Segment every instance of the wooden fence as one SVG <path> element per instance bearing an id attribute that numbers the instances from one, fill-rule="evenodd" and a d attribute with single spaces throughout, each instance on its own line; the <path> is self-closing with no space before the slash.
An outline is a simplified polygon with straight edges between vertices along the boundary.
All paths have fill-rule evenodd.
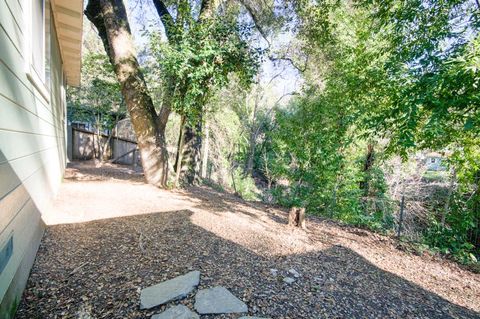
<path id="1" fill-rule="evenodd" d="M 104 160 L 111 160 L 115 163 L 129 165 L 141 165 L 137 144 L 135 141 L 130 140 L 114 136 L 110 137 L 105 134 L 97 134 L 93 132 L 79 128 L 68 126 L 68 156 L 69 160 L 85 160 L 100 159 L 102 151 L 104 155 Z"/>

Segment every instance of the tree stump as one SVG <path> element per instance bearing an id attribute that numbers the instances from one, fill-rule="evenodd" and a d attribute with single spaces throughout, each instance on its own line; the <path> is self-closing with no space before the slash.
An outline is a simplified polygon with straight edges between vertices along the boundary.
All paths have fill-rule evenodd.
<path id="1" fill-rule="evenodd" d="M 288 223 L 289 226 L 300 227 L 298 228 L 306 229 L 305 212 L 305 208 L 302 208 L 292 207 L 289 212 Z"/>

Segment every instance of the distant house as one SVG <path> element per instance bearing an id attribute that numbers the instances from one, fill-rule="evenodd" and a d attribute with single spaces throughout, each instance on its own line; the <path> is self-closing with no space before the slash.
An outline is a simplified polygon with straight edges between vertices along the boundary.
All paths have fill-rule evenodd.
<path id="1" fill-rule="evenodd" d="M 425 155 L 425 165 L 427 169 L 427 171 L 442 171 L 446 170 L 446 167 L 444 161 L 443 163 L 444 157 L 442 154 L 435 152 L 430 152 Z"/>
<path id="2" fill-rule="evenodd" d="M 56 193 L 63 176 L 66 160 L 65 122 L 66 116 L 65 85 L 77 86 L 80 81 L 81 45 L 82 40 L 83 0 L 0 0 L 0 7 L 0 318 L 12 318 L 24 288 L 44 230 L 42 213 Z"/>

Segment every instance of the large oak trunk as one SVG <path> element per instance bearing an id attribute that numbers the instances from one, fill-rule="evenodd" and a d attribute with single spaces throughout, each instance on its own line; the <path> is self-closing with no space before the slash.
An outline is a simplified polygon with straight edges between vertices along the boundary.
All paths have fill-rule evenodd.
<path id="1" fill-rule="evenodd" d="M 194 128 L 188 122 L 181 126 L 177 151 L 176 159 L 174 167 L 177 174 L 176 181 L 180 180 L 184 184 L 188 184 L 190 185 L 199 183 L 201 178 L 201 160 L 202 138 L 202 123 L 201 120 Z M 181 163 L 180 168 L 179 163 Z"/>
<path id="2" fill-rule="evenodd" d="M 187 184 L 197 184 L 200 182 L 201 164 L 202 133 L 202 125 L 201 120 L 194 129 L 190 126 L 186 127 L 184 154 L 184 165 L 186 166 L 185 177 Z"/>
<path id="3" fill-rule="evenodd" d="M 168 170 L 168 154 L 165 139 L 165 117 L 168 118 L 168 110 L 162 110 L 159 118 L 156 112 L 152 100 L 148 93 L 145 81 L 137 60 L 126 11 L 122 0 L 89 0 L 85 13 L 88 19 L 96 26 L 110 60 L 113 66 L 122 91 L 137 139 L 141 155 L 142 164 L 147 182 L 162 187 L 166 186 Z"/>

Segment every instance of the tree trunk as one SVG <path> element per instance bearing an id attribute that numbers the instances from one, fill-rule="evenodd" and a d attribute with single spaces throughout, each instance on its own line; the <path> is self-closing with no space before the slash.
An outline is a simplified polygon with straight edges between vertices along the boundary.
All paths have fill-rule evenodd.
<path id="1" fill-rule="evenodd" d="M 456 169 L 452 168 L 451 172 L 449 188 L 448 189 L 447 197 L 445 202 L 445 206 L 441 216 L 441 223 L 442 227 L 445 227 L 446 222 L 446 218 L 450 211 L 450 203 L 452 195 L 454 191 L 456 175 L 455 170 Z"/>
<path id="2" fill-rule="evenodd" d="M 175 170 L 180 172 L 180 179 L 187 184 L 196 184 L 200 182 L 201 159 L 202 139 L 201 130 L 202 132 L 202 122 L 200 119 L 195 128 L 193 127 L 188 122 L 181 126 L 184 127 L 183 131 L 183 146 L 181 149 L 182 154 L 179 155 L 180 147 L 177 148 L 177 153 L 175 165 Z"/>
<path id="3" fill-rule="evenodd" d="M 176 172 L 174 185 L 175 189 L 178 185 L 183 166 L 182 164 L 184 144 L 185 144 L 185 116 L 182 116 L 181 121 L 180 127 L 179 138 L 177 148 L 177 150 L 175 168 L 175 172 Z"/>
<path id="4" fill-rule="evenodd" d="M 201 177 L 205 179 L 207 176 L 208 159 L 209 151 L 209 139 L 210 135 L 208 122 L 206 120 L 205 122 L 204 129 L 205 135 L 203 143 L 202 156 Z"/>
<path id="5" fill-rule="evenodd" d="M 147 182 L 160 187 L 166 186 L 168 170 L 168 155 L 165 138 L 165 126 L 160 125 L 164 122 L 157 115 L 151 98 L 148 93 L 145 81 L 137 60 L 125 7 L 121 0 L 89 0 L 85 13 L 88 19 L 94 24 L 98 31 L 110 60 L 113 66 L 122 91 L 137 139 L 142 161 L 143 168 Z"/>
<path id="6" fill-rule="evenodd" d="M 364 180 L 360 182 L 360 189 L 362 189 L 365 197 L 368 197 L 370 193 L 369 181 L 371 180 L 370 171 L 373 166 L 375 158 L 374 148 L 373 144 L 369 143 L 367 147 L 367 151 L 366 158 L 364 164 L 363 170 L 365 177 L 364 175 Z"/>
<path id="7" fill-rule="evenodd" d="M 198 184 L 200 181 L 201 159 L 202 139 L 202 121 L 200 120 L 197 124 L 195 128 L 190 127 L 192 126 L 187 126 L 185 137 L 185 149 L 184 147 L 185 164 L 184 164 L 186 168 L 185 175 L 186 182 L 189 184 Z"/>
<path id="8" fill-rule="evenodd" d="M 256 135 L 254 130 L 252 128 L 252 132 L 250 133 L 249 140 L 249 148 L 247 156 L 246 165 L 245 164 L 244 174 L 245 176 L 250 175 L 252 175 L 253 171 L 254 161 L 256 146 Z"/>
<path id="9" fill-rule="evenodd" d="M 288 223 L 289 226 L 300 227 L 298 228 L 306 229 L 305 214 L 305 208 L 302 208 L 292 207 L 289 212 Z"/>

